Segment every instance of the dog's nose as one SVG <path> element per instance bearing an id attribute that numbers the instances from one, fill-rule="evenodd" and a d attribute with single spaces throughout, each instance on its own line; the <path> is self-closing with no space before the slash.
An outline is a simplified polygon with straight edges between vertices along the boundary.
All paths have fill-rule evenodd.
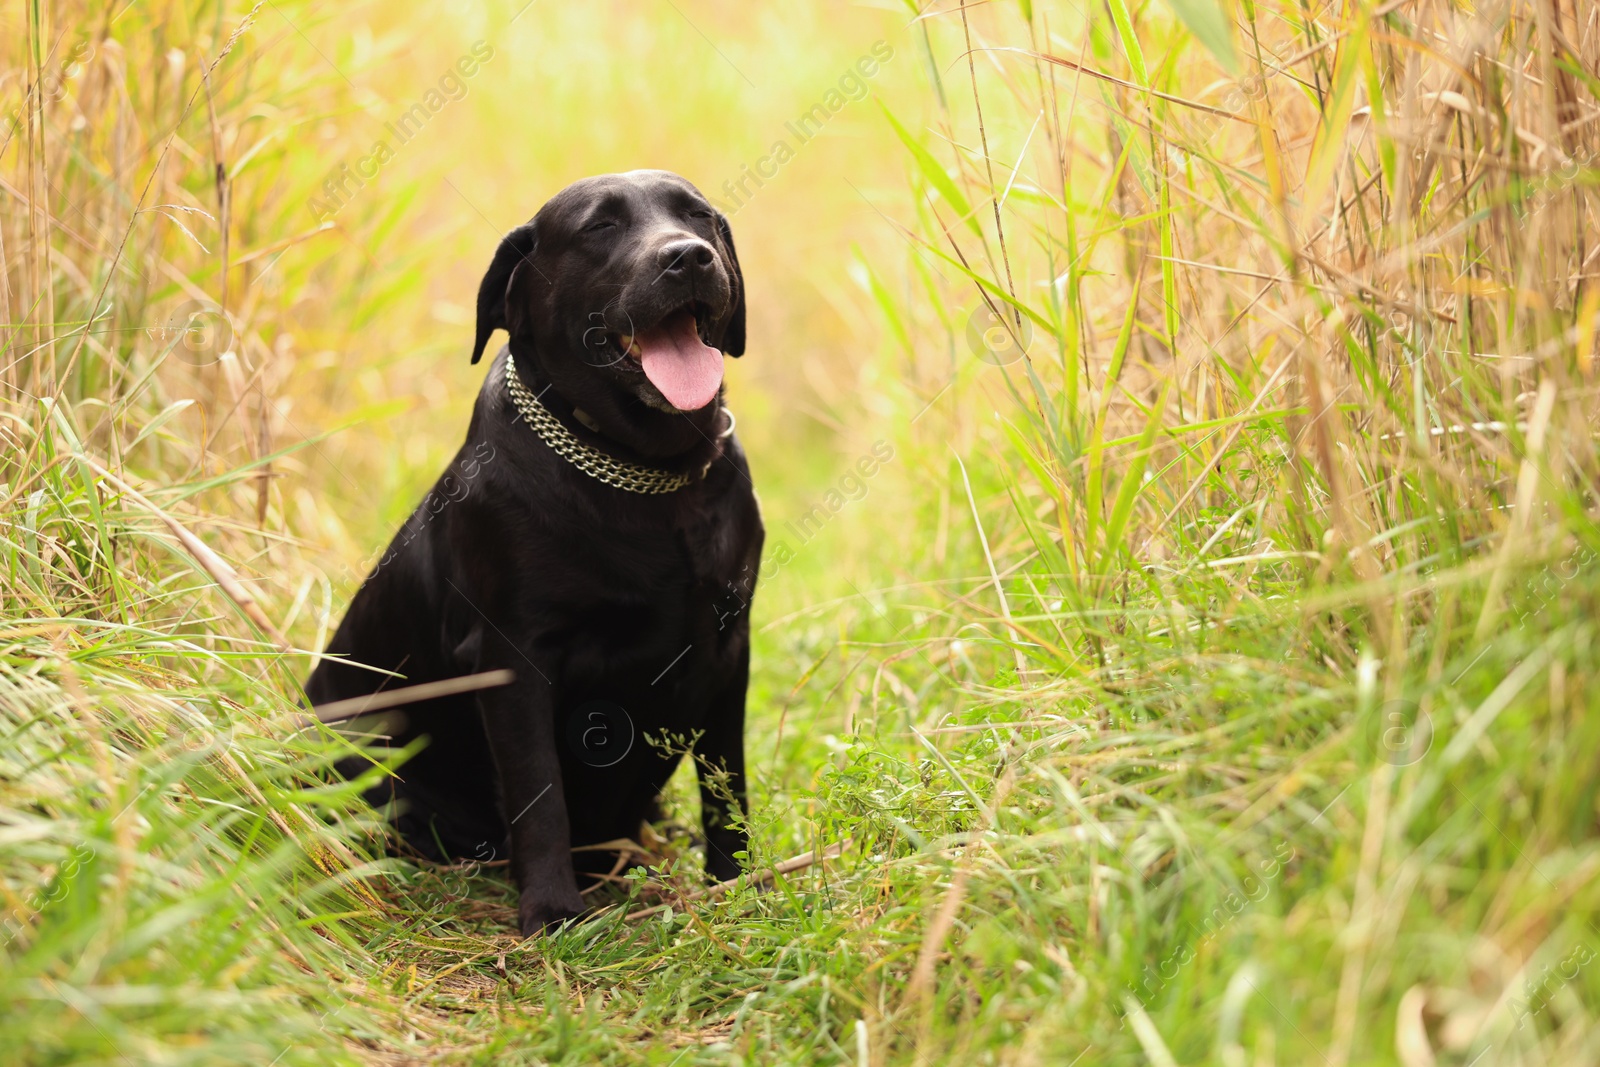
<path id="1" fill-rule="evenodd" d="M 708 243 L 697 238 L 687 238 L 669 242 L 658 251 L 658 263 L 664 274 L 699 273 L 710 267 L 714 259 L 714 251 Z"/>

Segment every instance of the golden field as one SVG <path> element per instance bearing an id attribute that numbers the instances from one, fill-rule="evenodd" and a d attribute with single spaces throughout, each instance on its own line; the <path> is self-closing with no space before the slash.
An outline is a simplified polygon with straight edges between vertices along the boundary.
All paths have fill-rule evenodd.
<path id="1" fill-rule="evenodd" d="M 726 2 L 463 4 L 18 3 L 0 10 L 0 323 L 4 323 L 0 658 L 0 1057 L 8 1062 L 1073 1063 L 1581 1064 L 1595 1062 L 1596 728 L 1596 152 L 1600 137 L 1600 12 L 1579 0 L 1262 5 L 1236 1 L 755 5 Z M 698 897 L 692 790 L 682 787 L 629 899 L 548 939 L 515 940 L 503 871 L 386 859 L 371 814 L 326 770 L 346 741 L 289 728 L 305 675 L 359 579 L 456 450 L 483 370 L 468 364 L 475 288 L 500 236 L 574 178 L 641 166 L 679 171 L 729 212 L 750 292 L 751 344 L 728 381 L 769 527 L 752 681 L 753 867 L 814 850 L 828 857 L 713 903 Z"/>

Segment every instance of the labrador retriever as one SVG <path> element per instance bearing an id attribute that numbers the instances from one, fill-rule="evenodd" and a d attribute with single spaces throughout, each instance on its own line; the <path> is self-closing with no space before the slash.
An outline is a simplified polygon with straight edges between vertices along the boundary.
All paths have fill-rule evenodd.
<path id="1" fill-rule="evenodd" d="M 635 836 L 686 749 L 700 775 L 707 875 L 733 878 L 746 845 L 743 728 L 749 656 L 749 620 L 764 532 L 748 467 L 723 400 L 724 355 L 741 356 L 747 335 L 744 284 L 729 224 L 688 181 L 670 172 L 648 170 L 583 179 L 561 191 L 500 243 L 478 292 L 474 364 L 498 328 L 510 337 L 491 364 L 456 461 L 366 578 L 305 688 L 312 704 L 503 668 L 516 673 L 510 686 L 411 705 L 387 724 L 388 745 L 420 749 L 367 795 L 416 851 L 438 860 L 507 856 L 518 886 L 520 931 L 531 936 L 584 911 L 574 864 L 611 864 L 583 847 Z M 340 767 L 348 775 L 371 769 L 371 762 L 351 759 Z"/>

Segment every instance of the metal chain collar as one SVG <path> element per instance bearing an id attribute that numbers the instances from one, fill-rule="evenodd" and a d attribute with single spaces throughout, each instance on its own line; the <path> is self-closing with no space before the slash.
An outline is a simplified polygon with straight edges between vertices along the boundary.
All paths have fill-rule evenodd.
<path id="1" fill-rule="evenodd" d="M 608 485 L 631 492 L 654 495 L 676 491 L 696 480 L 693 476 L 620 461 L 581 440 L 554 416 L 525 385 L 516 370 L 513 356 L 507 351 L 504 374 L 506 387 L 516 407 L 530 426 L 553 451 L 583 472 Z M 724 408 L 729 420 L 728 428 L 718 436 L 724 439 L 732 434 L 734 422 L 732 412 Z M 702 479 L 711 466 L 708 462 L 698 475 Z"/>

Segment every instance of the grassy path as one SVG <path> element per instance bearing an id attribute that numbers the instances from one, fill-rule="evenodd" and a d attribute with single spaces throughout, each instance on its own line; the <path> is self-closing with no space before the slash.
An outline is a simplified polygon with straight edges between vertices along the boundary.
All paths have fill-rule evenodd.
<path id="1" fill-rule="evenodd" d="M 1594 252 L 1600 23 L 1572 0 L 1461 9 L 1435 0 L 1322 8 L 1219 2 L 961 5 L 901 10 L 671 6 L 650 14 L 563 4 L 452 15 L 427 7 L 74 3 L 0 13 L 4 85 L 34 84 L 0 153 L 0 968 L 0 1060 L 6 1063 L 1055 1064 L 1585 1065 L 1599 1062 L 1600 596 Z M 503 866 L 425 867 L 385 858 L 375 818 L 327 769 L 350 742 L 291 721 L 309 660 L 381 544 L 449 456 L 475 384 L 462 348 L 484 248 L 575 173 L 663 162 L 714 190 L 816 100 L 829 123 L 730 209 L 752 291 L 752 353 L 729 378 L 770 530 L 754 617 L 752 867 L 827 856 L 709 901 L 689 834 L 698 802 L 684 779 L 646 841 L 651 870 L 617 878 L 608 908 L 548 939 L 517 941 Z M 325 184 L 368 157 L 386 119 L 439 89 L 425 129 L 330 208 Z"/>

